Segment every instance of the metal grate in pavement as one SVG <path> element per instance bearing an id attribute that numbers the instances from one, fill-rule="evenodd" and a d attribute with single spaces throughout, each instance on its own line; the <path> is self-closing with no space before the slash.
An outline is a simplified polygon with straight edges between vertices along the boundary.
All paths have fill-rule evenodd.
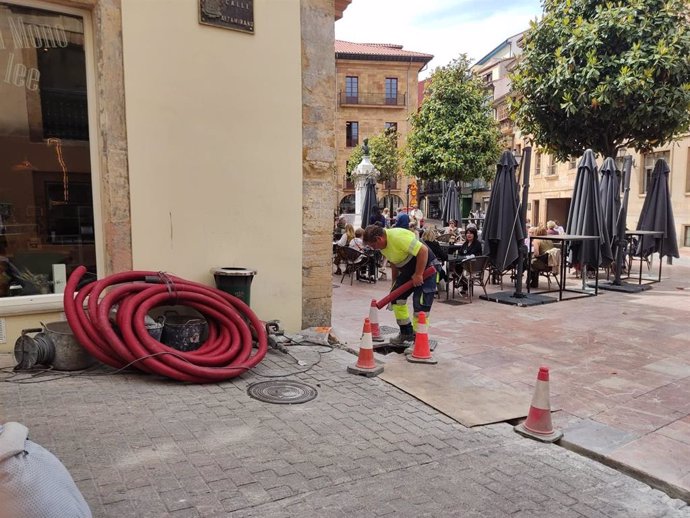
<path id="1" fill-rule="evenodd" d="M 315 398 L 318 394 L 317 390 L 308 384 L 296 381 L 286 380 L 271 380 L 253 384 L 248 387 L 247 392 L 249 396 L 260 401 L 275 404 L 299 404 L 307 402 Z"/>

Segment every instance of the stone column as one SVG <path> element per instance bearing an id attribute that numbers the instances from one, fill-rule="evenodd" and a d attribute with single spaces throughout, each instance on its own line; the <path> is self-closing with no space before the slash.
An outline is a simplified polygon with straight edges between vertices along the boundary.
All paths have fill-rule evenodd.
<path id="1" fill-rule="evenodd" d="M 302 122 L 303 158 L 303 238 L 302 327 L 329 325 L 331 321 L 332 275 L 331 262 L 332 250 L 333 206 L 335 155 L 335 124 L 336 80 L 334 38 L 334 0 L 301 0 L 302 70 L 302 93 L 303 99 Z"/>
<path id="2" fill-rule="evenodd" d="M 371 162 L 368 155 L 364 155 L 360 163 L 352 173 L 352 177 L 355 184 L 355 217 L 353 225 L 355 229 L 360 227 L 362 222 L 362 206 L 365 194 L 367 180 L 372 177 L 375 181 L 379 174 L 379 173 Z"/>

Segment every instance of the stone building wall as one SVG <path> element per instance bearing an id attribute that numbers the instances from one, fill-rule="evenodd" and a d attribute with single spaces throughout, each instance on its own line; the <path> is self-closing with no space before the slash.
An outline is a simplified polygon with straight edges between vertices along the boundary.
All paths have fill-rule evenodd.
<path id="1" fill-rule="evenodd" d="M 302 134 L 303 144 L 303 221 L 302 226 L 303 242 L 302 316 L 303 328 L 331 324 L 332 272 L 331 268 L 333 209 L 335 146 L 334 135 L 335 78 L 334 41 L 334 0 L 301 0 L 303 108 Z"/>
<path id="2" fill-rule="evenodd" d="M 407 133 L 409 132 L 409 116 L 418 110 L 417 86 L 418 82 L 418 73 L 422 63 L 352 60 L 336 59 L 338 93 L 345 91 L 345 76 L 358 76 L 359 94 L 375 93 L 383 95 L 385 91 L 385 78 L 394 77 L 398 79 L 398 96 L 406 95 L 406 106 L 342 106 L 336 98 L 335 138 L 337 159 L 337 198 L 334 202 L 334 210 L 344 195 L 354 193 L 352 189 L 346 190 L 344 183 L 346 172 L 346 164 L 354 148 L 346 146 L 346 121 L 359 121 L 359 143 L 384 131 L 386 122 L 397 122 L 399 137 L 399 148 L 404 147 Z M 390 191 L 404 200 L 407 178 L 401 175 L 399 179 L 398 188 Z M 379 198 L 388 193 L 379 188 Z"/>

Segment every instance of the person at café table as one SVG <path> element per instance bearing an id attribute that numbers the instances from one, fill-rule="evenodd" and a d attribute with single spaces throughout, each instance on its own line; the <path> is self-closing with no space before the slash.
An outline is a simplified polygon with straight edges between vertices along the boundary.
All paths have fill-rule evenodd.
<path id="1" fill-rule="evenodd" d="M 398 213 L 394 227 L 395 228 L 400 228 L 409 229 L 410 225 L 410 219 L 408 214 L 404 213 Z"/>
<path id="2" fill-rule="evenodd" d="M 391 262 L 392 282 L 391 292 L 411 279 L 413 287 L 408 290 L 390 304 L 401 332 L 390 340 L 390 344 L 401 345 L 407 342 L 414 342 L 418 316 L 421 311 L 425 312 L 428 318 L 434 299 L 437 286 L 436 275 L 431 275 L 424 280 L 423 274 L 427 267 L 432 265 L 438 270 L 440 263 L 428 246 L 418 239 L 416 234 L 406 229 L 400 228 L 385 229 L 376 225 L 369 225 L 365 230 L 363 238 L 365 245 L 375 250 L 379 250 Z M 412 294 L 414 316 L 410 319 L 407 300 Z"/>
<path id="3" fill-rule="evenodd" d="M 465 240 L 458 251 L 458 254 L 462 256 L 478 256 L 482 255 L 483 250 L 482 245 L 478 238 L 478 232 L 475 226 L 469 226 L 468 227 L 465 233 Z"/>
<path id="4" fill-rule="evenodd" d="M 546 227 L 540 226 L 532 230 L 532 249 L 531 270 L 530 287 L 538 287 L 538 283 L 539 273 L 548 269 L 548 258 L 547 253 L 550 249 L 554 248 L 554 244 L 550 240 L 538 239 L 539 236 L 544 236 L 548 235 Z"/>
<path id="5" fill-rule="evenodd" d="M 478 238 L 478 232 L 476 226 L 472 224 L 469 224 L 465 232 L 465 240 L 458 250 L 458 254 L 461 256 L 481 256 L 483 252 L 483 248 L 481 243 Z M 460 283 L 461 293 L 464 294 L 468 291 L 467 279 L 463 276 L 460 279 Z"/>
<path id="6" fill-rule="evenodd" d="M 355 230 L 352 224 L 347 224 L 345 227 L 345 231 L 337 242 L 335 243 L 337 247 L 345 247 L 349 246 L 351 242 L 355 239 Z M 340 257 L 336 254 L 334 259 L 334 263 L 337 268 L 335 274 L 339 276 L 342 272 L 340 266 Z"/>
<path id="7" fill-rule="evenodd" d="M 459 237 L 459 230 L 457 226 L 457 220 L 451 219 L 449 222 L 448 227 L 444 227 L 444 234 L 449 234 L 455 237 Z"/>
<path id="8" fill-rule="evenodd" d="M 437 258 L 443 263 L 448 262 L 448 253 L 443 248 L 437 240 L 438 234 L 437 230 L 434 228 L 427 228 L 422 235 L 422 241 L 427 245 Z M 437 281 L 442 280 L 447 282 L 448 279 L 446 271 L 441 267 L 438 273 Z"/>
<path id="9" fill-rule="evenodd" d="M 381 209 L 377 206 L 373 206 L 372 211 L 368 224 L 375 224 L 385 228 L 386 226 L 386 217 L 382 214 Z"/>

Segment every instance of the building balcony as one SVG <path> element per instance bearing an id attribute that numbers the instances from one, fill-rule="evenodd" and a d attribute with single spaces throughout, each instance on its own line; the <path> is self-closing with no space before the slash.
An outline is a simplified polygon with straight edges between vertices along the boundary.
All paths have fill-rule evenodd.
<path id="1" fill-rule="evenodd" d="M 397 108 L 401 108 L 407 106 L 407 94 L 389 95 L 385 92 L 365 93 L 361 92 L 355 95 L 344 92 L 339 92 L 339 106 L 365 106 L 370 107 L 375 106 Z"/>
<path id="2" fill-rule="evenodd" d="M 385 190 L 397 190 L 400 188 L 397 176 L 396 178 L 391 179 L 380 183 L 382 184 L 382 185 Z"/>
<path id="3" fill-rule="evenodd" d="M 419 191 L 421 195 L 438 194 L 443 193 L 444 189 L 444 182 L 440 180 L 426 180 L 420 182 L 420 187 Z"/>

